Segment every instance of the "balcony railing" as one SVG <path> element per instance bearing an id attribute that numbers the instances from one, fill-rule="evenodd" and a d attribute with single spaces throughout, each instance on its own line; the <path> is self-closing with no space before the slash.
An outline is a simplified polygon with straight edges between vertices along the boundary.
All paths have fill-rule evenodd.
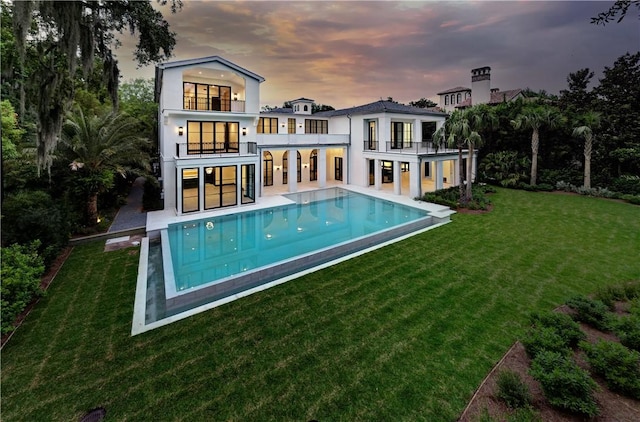
<path id="1" fill-rule="evenodd" d="M 245 101 L 225 99 L 219 97 L 191 96 L 183 96 L 185 110 L 211 111 L 230 112 L 245 112 Z"/>
<path id="2" fill-rule="evenodd" d="M 457 152 L 457 149 L 448 148 L 443 146 L 436 147 L 433 142 L 428 141 L 416 142 L 407 141 L 401 142 L 396 141 L 386 142 L 373 141 L 365 140 L 363 143 L 364 151 L 372 151 L 403 154 L 436 154 Z M 379 148 L 383 146 L 384 150 Z"/>
<path id="3" fill-rule="evenodd" d="M 257 155 L 257 144 L 254 142 L 234 142 L 212 143 L 207 143 L 189 144 L 185 142 L 183 143 L 176 143 L 176 157 L 181 158 L 199 158 L 219 156 L 238 155 Z"/>

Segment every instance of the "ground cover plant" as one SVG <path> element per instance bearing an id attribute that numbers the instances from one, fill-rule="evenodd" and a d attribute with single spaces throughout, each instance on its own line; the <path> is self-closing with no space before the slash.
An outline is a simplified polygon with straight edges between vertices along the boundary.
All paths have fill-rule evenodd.
<path id="1" fill-rule="evenodd" d="M 77 246 L 44 297 L 2 351 L 2 420 L 77 420 L 86 410 L 101 406 L 107 410 L 107 420 L 410 420 L 451 421 L 457 418 L 486 374 L 516 340 L 523 337 L 531 313 L 555 308 L 570 297 L 629 280 L 640 280 L 640 208 L 629 204 L 581 196 L 499 189 L 491 198 L 495 208 L 487 214 L 454 214 L 453 223 L 137 337 L 129 337 L 138 259 L 136 248 L 104 253 L 104 243 Z"/>

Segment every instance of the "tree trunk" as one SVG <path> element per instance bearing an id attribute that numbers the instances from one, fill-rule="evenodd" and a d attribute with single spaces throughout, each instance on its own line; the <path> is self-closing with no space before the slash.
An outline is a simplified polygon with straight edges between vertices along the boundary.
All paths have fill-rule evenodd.
<path id="1" fill-rule="evenodd" d="M 535 186 L 536 184 L 537 173 L 538 161 L 539 135 L 538 129 L 534 129 L 532 135 L 531 147 L 532 151 L 531 172 L 530 185 Z"/>
<path id="2" fill-rule="evenodd" d="M 590 175 L 591 170 L 591 166 L 592 140 L 592 136 L 587 135 L 585 140 L 584 155 L 585 159 L 584 172 L 584 187 L 590 190 L 591 186 Z"/>
<path id="3" fill-rule="evenodd" d="M 97 205 L 98 193 L 91 193 L 88 198 L 87 203 L 87 226 L 95 226 L 98 222 L 98 212 Z"/>
<path id="4" fill-rule="evenodd" d="M 471 202 L 473 198 L 472 197 L 473 167 L 473 161 L 474 145 L 473 143 L 469 143 L 467 163 L 467 174 L 466 195 L 466 199 L 465 197 L 467 203 Z"/>
<path id="5" fill-rule="evenodd" d="M 458 145 L 458 151 L 459 173 L 459 183 L 460 201 L 461 205 L 465 205 L 465 193 L 463 181 L 464 175 L 464 168 L 462 152 L 462 145 Z"/>

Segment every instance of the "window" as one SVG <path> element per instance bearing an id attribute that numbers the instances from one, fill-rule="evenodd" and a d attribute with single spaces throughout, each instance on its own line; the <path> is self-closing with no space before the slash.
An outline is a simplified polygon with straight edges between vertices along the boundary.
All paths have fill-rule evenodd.
<path id="1" fill-rule="evenodd" d="M 283 162 L 282 175 L 283 179 L 282 183 L 285 185 L 288 184 L 288 151 L 285 151 L 283 155 Z"/>
<path id="2" fill-rule="evenodd" d="M 237 169 L 235 165 L 227 166 L 205 167 L 204 182 L 204 209 L 213 209 L 228 206 L 232 206 L 237 204 L 236 173 Z"/>
<path id="3" fill-rule="evenodd" d="M 433 134 L 436 130 L 436 122 L 423 122 L 421 123 L 422 129 L 422 137 L 421 141 L 424 142 L 431 142 L 433 138 Z"/>
<path id="4" fill-rule="evenodd" d="M 184 102 L 183 107 L 188 110 L 221 111 L 231 111 L 231 87 L 189 82 L 183 82 L 183 98 Z"/>
<path id="5" fill-rule="evenodd" d="M 343 160 L 342 157 L 335 157 L 335 172 L 334 176 L 335 180 L 340 181 L 344 180 L 343 179 L 343 172 L 342 168 L 343 164 Z"/>
<path id="6" fill-rule="evenodd" d="M 316 181 L 317 179 L 317 159 L 318 151 L 314 149 L 311 153 L 310 156 L 310 181 Z"/>
<path id="7" fill-rule="evenodd" d="M 302 180 L 302 170 L 301 155 L 299 151 L 297 153 L 297 181 L 299 184 Z"/>
<path id="8" fill-rule="evenodd" d="M 291 134 L 295 134 L 296 132 L 296 119 L 294 118 L 289 118 L 288 121 L 288 133 Z"/>
<path id="9" fill-rule="evenodd" d="M 304 111 L 308 111 L 308 105 L 304 105 Z"/>
<path id="10" fill-rule="evenodd" d="M 457 95 L 457 99 L 456 103 L 460 103 L 461 101 L 461 95 L 459 92 Z"/>
<path id="11" fill-rule="evenodd" d="M 376 122 L 374 121 L 369 121 L 368 124 L 368 144 L 367 146 L 369 150 L 377 150 L 376 133 Z"/>
<path id="12" fill-rule="evenodd" d="M 278 119 L 274 118 L 260 117 L 257 129 L 257 133 L 272 134 L 278 134 Z"/>
<path id="13" fill-rule="evenodd" d="M 265 151 L 263 154 L 264 175 L 263 186 L 273 186 L 273 156 L 269 151 Z"/>
<path id="14" fill-rule="evenodd" d="M 401 167 L 401 172 L 409 172 L 410 168 L 410 163 L 408 162 L 402 162 L 400 163 Z"/>
<path id="15" fill-rule="evenodd" d="M 328 120 L 323 120 L 305 119 L 305 134 L 314 134 L 318 133 L 323 134 L 328 134 Z"/>
<path id="16" fill-rule="evenodd" d="M 425 162 L 424 171 L 424 176 L 426 177 L 430 177 L 431 171 L 431 162 Z"/>
<path id="17" fill-rule="evenodd" d="M 382 168 L 382 183 L 393 183 L 393 162 L 391 161 L 383 161 L 381 162 Z"/>
<path id="18" fill-rule="evenodd" d="M 217 122 L 195 121 L 187 121 L 187 154 L 227 153 L 237 153 L 239 150 L 239 122 Z"/>
<path id="19" fill-rule="evenodd" d="M 241 166 L 241 187 L 242 191 L 241 202 L 242 204 L 251 203 L 255 203 L 255 164 L 249 164 Z"/>
<path id="20" fill-rule="evenodd" d="M 445 105 L 448 105 L 449 103 L 449 96 L 447 95 L 446 94 L 444 98 L 445 102 Z"/>
<path id="21" fill-rule="evenodd" d="M 411 147 L 412 143 L 413 135 L 413 124 L 406 122 L 392 122 L 391 143 L 391 148 L 394 149 L 407 148 Z"/>
<path id="22" fill-rule="evenodd" d="M 182 170 L 182 212 L 191 212 L 199 210 L 199 168 L 186 168 Z"/>

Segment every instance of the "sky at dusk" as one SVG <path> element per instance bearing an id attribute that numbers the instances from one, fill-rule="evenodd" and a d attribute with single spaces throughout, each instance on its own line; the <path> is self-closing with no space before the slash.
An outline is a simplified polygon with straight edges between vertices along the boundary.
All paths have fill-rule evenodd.
<path id="1" fill-rule="evenodd" d="M 281 106 L 284 101 L 305 97 L 338 109 L 389 98 L 405 103 L 425 97 L 437 101 L 437 92 L 459 86 L 471 87 L 471 68 L 491 66 L 491 87 L 500 89 L 531 88 L 556 94 L 567 87 L 567 75 L 587 66 L 597 74 L 594 80 L 600 77 L 605 66 L 611 67 L 617 58 L 627 52 L 634 53 L 640 50 L 640 22 L 635 9 L 621 22 L 598 26 L 590 23 L 590 18 L 608 9 L 614 2 L 576 1 L 373 1 L 307 1 L 301 2 L 279 1 L 204 1 L 184 0 L 183 9 L 174 15 L 166 8 L 160 8 L 176 35 L 177 43 L 170 61 L 218 55 L 264 77 L 266 81 L 261 86 L 261 105 Z M 123 82 L 139 77 L 154 78 L 154 66 L 136 68 L 132 54 L 136 39 L 121 36 L 122 46 L 117 51 Z"/>

